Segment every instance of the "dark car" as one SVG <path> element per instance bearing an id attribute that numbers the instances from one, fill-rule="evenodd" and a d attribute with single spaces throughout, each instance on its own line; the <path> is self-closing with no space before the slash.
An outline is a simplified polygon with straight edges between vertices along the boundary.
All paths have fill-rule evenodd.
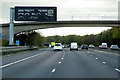
<path id="1" fill-rule="evenodd" d="M 87 49 L 88 51 L 88 46 L 87 45 L 83 45 L 82 44 L 81 49 Z"/>

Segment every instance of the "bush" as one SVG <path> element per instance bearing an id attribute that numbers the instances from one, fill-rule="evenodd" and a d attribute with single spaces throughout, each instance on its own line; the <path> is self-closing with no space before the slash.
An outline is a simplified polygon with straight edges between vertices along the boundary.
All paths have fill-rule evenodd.
<path id="1" fill-rule="evenodd" d="M 4 39 L 0 39 L 0 46 L 7 46 L 9 43 L 9 41 Z"/>

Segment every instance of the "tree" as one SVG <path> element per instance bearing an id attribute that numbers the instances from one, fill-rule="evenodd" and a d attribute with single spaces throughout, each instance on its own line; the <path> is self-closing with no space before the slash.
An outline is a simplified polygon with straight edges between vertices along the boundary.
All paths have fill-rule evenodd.
<path id="1" fill-rule="evenodd" d="M 112 38 L 113 42 L 111 43 L 115 44 L 118 44 L 120 48 L 120 28 L 112 28 Z"/>
<path id="2" fill-rule="evenodd" d="M 4 39 L 0 39 L 0 46 L 8 46 L 9 42 L 8 40 Z"/>
<path id="3" fill-rule="evenodd" d="M 32 30 L 33 31 L 23 32 L 16 35 L 15 36 L 15 41 L 18 40 L 20 41 L 20 45 L 22 46 L 26 45 L 31 46 L 35 46 L 42 47 L 42 43 L 46 41 L 45 39 L 46 38 L 42 36 L 41 33 L 36 32 Z"/>
<path id="4" fill-rule="evenodd" d="M 19 35 L 15 35 L 14 43 L 17 39 L 18 40 L 20 41 L 20 45 L 22 46 L 26 45 L 27 41 L 28 35 L 24 33 L 20 33 Z"/>
<path id="5" fill-rule="evenodd" d="M 45 41 L 43 37 L 42 38 L 41 34 L 34 31 L 33 31 L 29 33 L 28 34 L 27 44 L 31 46 L 37 46 L 42 47 L 42 43 Z"/>

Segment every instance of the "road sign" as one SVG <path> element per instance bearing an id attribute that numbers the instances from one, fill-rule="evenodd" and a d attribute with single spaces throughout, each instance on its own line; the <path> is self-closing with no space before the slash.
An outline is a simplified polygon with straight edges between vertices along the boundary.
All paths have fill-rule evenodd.
<path id="1" fill-rule="evenodd" d="M 56 42 L 51 42 L 51 47 L 54 47 L 55 43 Z"/>
<path id="2" fill-rule="evenodd" d="M 55 7 L 27 7 L 23 6 L 25 7 L 21 6 L 16 6 L 15 9 L 15 21 L 57 21 L 57 8 Z"/>
<path id="3" fill-rule="evenodd" d="M 18 45 L 20 45 L 20 41 L 18 40 L 16 40 L 16 45 L 20 46 Z"/>

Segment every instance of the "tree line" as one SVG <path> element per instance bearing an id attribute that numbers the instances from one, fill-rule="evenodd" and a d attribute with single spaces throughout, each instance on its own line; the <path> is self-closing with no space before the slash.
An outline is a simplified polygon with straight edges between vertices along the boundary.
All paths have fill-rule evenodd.
<path id="1" fill-rule="evenodd" d="M 109 29 L 98 34 L 93 34 L 81 36 L 77 35 L 73 35 L 61 36 L 57 35 L 53 36 L 50 36 L 46 37 L 46 41 L 49 42 L 49 43 L 54 41 L 55 42 L 59 42 L 63 44 L 70 44 L 72 42 L 77 42 L 79 46 L 83 44 L 88 44 L 86 45 L 92 44 L 97 46 L 102 44 L 103 42 L 108 43 L 108 47 L 109 46 L 113 44 L 118 44 L 116 45 L 120 46 L 120 28 L 113 28 Z"/>
<path id="2" fill-rule="evenodd" d="M 19 40 L 20 42 L 20 46 L 37 46 L 42 47 L 43 42 L 44 43 L 59 42 L 63 44 L 68 44 L 68 45 L 72 42 L 77 42 L 79 46 L 83 44 L 88 44 L 86 45 L 92 44 L 97 46 L 104 42 L 109 44 L 107 45 L 109 46 L 113 44 L 117 44 L 120 48 L 120 28 L 116 27 L 117 28 L 112 28 L 105 31 L 100 32 L 102 33 L 97 34 L 83 35 L 85 36 L 75 35 L 59 36 L 60 35 L 49 36 L 45 37 L 41 35 L 43 34 L 33 31 L 33 30 L 25 32 L 22 32 L 18 34 L 14 35 L 14 44 L 16 40 Z M 0 40 L 2 43 L 1 45 L 5 46 L 8 45 L 8 41 L 7 41 L 3 39 Z"/>

